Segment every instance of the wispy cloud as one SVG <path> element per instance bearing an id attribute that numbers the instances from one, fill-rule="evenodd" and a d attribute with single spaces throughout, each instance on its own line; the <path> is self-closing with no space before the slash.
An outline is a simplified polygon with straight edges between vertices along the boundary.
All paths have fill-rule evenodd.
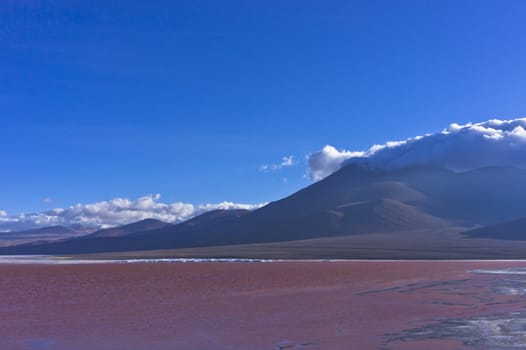
<path id="1" fill-rule="evenodd" d="M 0 231 L 13 231 L 53 225 L 74 225 L 78 224 L 89 227 L 100 228 L 125 224 L 148 218 L 152 218 L 173 223 L 180 222 L 205 212 L 217 209 L 246 209 L 250 210 L 258 208 L 266 204 L 247 204 L 228 202 L 196 205 L 182 202 L 164 203 L 160 201 L 160 194 L 148 195 L 136 199 L 116 198 L 110 200 L 86 204 L 78 204 L 65 208 L 58 208 L 48 211 L 30 214 L 8 215 L 5 211 L 0 211 Z"/>
<path id="2" fill-rule="evenodd" d="M 504 120 L 494 119 L 484 122 L 461 125 L 454 123 L 439 133 L 417 136 L 401 141 L 392 141 L 371 146 L 368 150 L 355 151 L 339 150 L 329 145 L 307 157 L 308 167 L 308 176 L 313 180 L 320 180 L 347 164 L 356 163 L 370 167 L 388 169 L 419 165 L 444 167 L 453 170 L 462 171 L 487 166 L 513 166 L 526 168 L 526 117 L 512 120 Z"/>
<path id="3" fill-rule="evenodd" d="M 277 170 L 295 165 L 294 157 L 291 155 L 289 156 L 285 156 L 283 157 L 281 162 L 280 163 L 272 164 L 264 164 L 259 167 L 260 171 L 264 172 L 271 171 L 275 171 Z"/>

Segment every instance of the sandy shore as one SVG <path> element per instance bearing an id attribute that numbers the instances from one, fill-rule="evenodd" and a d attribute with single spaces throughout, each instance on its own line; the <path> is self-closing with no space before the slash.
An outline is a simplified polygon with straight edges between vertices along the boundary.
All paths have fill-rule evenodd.
<path id="1" fill-rule="evenodd" d="M 33 264 L 0 264 L 0 337 L 3 349 L 60 349 L 77 350 L 92 349 L 254 349 L 457 349 L 488 348 L 490 343 L 477 343 L 479 328 L 497 322 L 509 322 L 510 316 L 523 323 L 521 312 L 526 304 L 522 288 L 523 274 L 475 273 L 470 271 L 526 267 L 526 262 L 406 261 L 360 261 L 312 262 L 233 263 L 127 263 L 63 265 Z M 476 326 L 467 334 L 454 334 L 458 322 Z"/>

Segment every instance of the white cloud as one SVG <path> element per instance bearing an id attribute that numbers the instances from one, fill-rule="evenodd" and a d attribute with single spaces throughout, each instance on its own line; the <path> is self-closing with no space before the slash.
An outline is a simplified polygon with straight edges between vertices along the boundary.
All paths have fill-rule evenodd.
<path id="1" fill-rule="evenodd" d="M 271 170 L 275 171 L 286 167 L 290 167 L 294 165 L 295 163 L 294 158 L 291 154 L 290 156 L 285 156 L 283 157 L 281 162 L 277 164 L 264 164 L 259 167 L 260 171 L 265 172 Z"/>
<path id="2" fill-rule="evenodd" d="M 49 204 L 53 202 L 53 199 L 49 197 L 45 197 L 42 201 L 43 201 L 43 203 Z"/>
<path id="3" fill-rule="evenodd" d="M 87 204 L 78 204 L 65 208 L 58 208 L 44 212 L 32 214 L 21 214 L 12 216 L 4 215 L 0 211 L 0 231 L 13 231 L 53 225 L 73 225 L 77 224 L 97 228 L 108 227 L 125 224 L 149 218 L 175 223 L 183 221 L 205 212 L 217 209 L 247 209 L 252 210 L 260 207 L 265 204 L 242 204 L 230 202 L 223 202 L 215 204 L 206 204 L 196 205 L 181 202 L 169 203 L 160 202 L 160 194 L 143 196 L 134 200 L 126 198 L 115 198 L 110 200 Z"/>
<path id="4" fill-rule="evenodd" d="M 461 125 L 454 123 L 439 133 L 418 136 L 401 141 L 392 141 L 371 146 L 368 150 L 356 151 L 338 150 L 328 145 L 321 150 L 311 154 L 307 158 L 309 167 L 308 176 L 314 180 L 320 180 L 347 164 L 358 163 L 374 168 L 389 169 L 420 165 L 445 167 L 457 171 L 462 171 L 474 169 L 486 166 L 513 166 L 526 168 L 526 117 L 512 120 L 501 120 L 495 119 L 475 124 L 471 123 Z"/>
<path id="5" fill-rule="evenodd" d="M 309 155 L 307 158 L 307 162 L 309 167 L 309 177 L 314 180 L 319 180 L 329 175 L 340 168 L 342 163 L 347 159 L 364 157 L 367 152 L 353 152 L 345 150 L 338 150 L 330 145 L 326 145 L 322 150 Z"/>
<path id="6" fill-rule="evenodd" d="M 259 204 L 242 204 L 224 201 L 220 203 L 214 204 L 203 204 L 199 205 L 196 209 L 196 215 L 209 211 L 218 209 L 227 210 L 241 209 L 250 210 L 256 209 L 266 204 L 267 203 Z"/>
<path id="7" fill-rule="evenodd" d="M 289 167 L 293 165 L 294 163 L 292 154 L 291 156 L 285 157 L 283 157 L 282 162 L 280 164 L 281 167 Z"/>
<path id="8" fill-rule="evenodd" d="M 3 210 L 0 210 L 0 217 L 6 217 L 7 216 L 7 212 Z"/>

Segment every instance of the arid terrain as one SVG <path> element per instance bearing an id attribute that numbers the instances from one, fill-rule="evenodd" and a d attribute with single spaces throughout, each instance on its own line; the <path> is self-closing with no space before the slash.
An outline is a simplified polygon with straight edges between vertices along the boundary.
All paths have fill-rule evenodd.
<path id="1" fill-rule="evenodd" d="M 0 335 L 3 349 L 65 349 L 69 350 L 100 349 L 390 349 L 485 349 L 520 348 L 526 341 L 523 331 L 526 324 L 526 299 L 526 261 L 298 261 L 255 263 L 135 263 L 63 264 L 0 264 Z"/>

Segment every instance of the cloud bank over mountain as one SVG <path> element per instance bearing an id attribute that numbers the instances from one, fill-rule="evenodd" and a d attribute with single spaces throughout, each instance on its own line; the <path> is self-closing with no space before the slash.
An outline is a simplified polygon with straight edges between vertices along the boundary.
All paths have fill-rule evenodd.
<path id="1" fill-rule="evenodd" d="M 119 198 L 88 204 L 78 204 L 65 208 L 57 208 L 46 212 L 30 214 L 9 215 L 4 211 L 0 211 L 0 231 L 13 231 L 55 225 L 75 225 L 79 224 L 87 227 L 102 228 L 125 224 L 149 218 L 157 219 L 165 222 L 176 223 L 215 209 L 247 209 L 252 210 L 260 207 L 265 204 L 242 204 L 224 201 L 220 203 L 195 205 L 181 202 L 169 203 L 160 202 L 160 194 L 148 195 L 133 200 L 125 198 Z"/>
<path id="2" fill-rule="evenodd" d="M 376 144 L 364 151 L 338 150 L 332 146 L 328 145 L 321 150 L 313 153 L 307 157 L 308 167 L 308 176 L 315 181 L 322 179 L 335 171 L 348 164 L 361 164 L 372 168 L 385 169 L 393 169 L 411 166 L 430 166 L 445 167 L 455 171 L 465 171 L 487 166 L 512 166 L 526 168 L 526 117 L 512 120 L 504 120 L 494 119 L 476 124 L 470 123 L 463 125 L 454 123 L 439 133 L 413 137 L 402 141 L 392 141 L 381 144 Z"/>

